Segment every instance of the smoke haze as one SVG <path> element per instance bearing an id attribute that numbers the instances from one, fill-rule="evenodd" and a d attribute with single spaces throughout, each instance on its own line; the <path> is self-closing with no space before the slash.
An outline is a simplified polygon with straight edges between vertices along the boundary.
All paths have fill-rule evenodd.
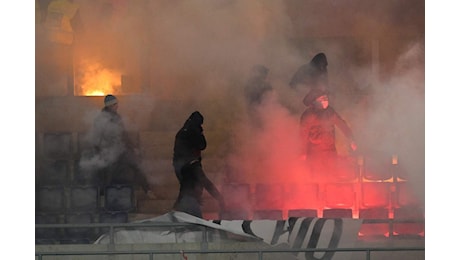
<path id="1" fill-rule="evenodd" d="M 390 163 L 392 155 L 398 155 L 401 164 L 415 182 L 419 197 L 424 200 L 424 19 L 424 1 L 369 1 L 361 0 L 333 1 L 248 1 L 244 0 L 192 1 L 114 1 L 74 0 L 79 4 L 84 30 L 78 33 L 75 40 L 75 69 L 90 68 L 84 64 L 99 64 L 106 69 L 130 76 L 141 83 L 143 96 L 122 97 L 136 105 L 120 107 L 123 118 L 137 124 L 138 128 L 152 128 L 161 119 L 162 128 L 178 130 L 188 113 L 198 107 L 205 117 L 205 132 L 225 131 L 225 138 L 217 151 L 225 155 L 228 164 L 249 179 L 265 178 L 269 181 L 284 179 L 287 183 L 303 179 L 298 163 L 298 124 L 303 107 L 302 100 L 306 89 L 291 90 L 288 85 L 290 78 L 299 66 L 308 62 L 317 53 L 324 52 L 328 59 L 329 80 L 334 93 L 330 103 L 353 129 L 361 152 L 378 156 Z M 244 104 L 243 87 L 253 64 L 263 64 L 270 69 L 268 79 L 277 93 L 264 107 L 266 131 L 256 132 L 249 125 Z M 171 119 L 168 111 L 159 111 L 159 100 L 180 100 L 183 107 L 190 107 L 181 118 Z M 91 123 L 88 118 L 101 108 L 93 105 L 80 120 L 85 127 Z M 339 132 L 338 150 L 342 154 L 350 154 Z M 37 86 L 37 92 L 62 93 L 61 89 L 51 90 Z M 38 59 L 36 66 L 46 68 L 48 64 Z M 163 112 L 169 115 L 157 116 Z"/>

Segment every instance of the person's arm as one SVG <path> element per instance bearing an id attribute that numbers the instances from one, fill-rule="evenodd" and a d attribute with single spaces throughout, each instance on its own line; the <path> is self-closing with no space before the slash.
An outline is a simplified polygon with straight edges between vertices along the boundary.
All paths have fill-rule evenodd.
<path id="1" fill-rule="evenodd" d="M 197 127 L 191 128 L 189 129 L 191 137 L 189 138 L 191 142 L 193 147 L 197 150 L 202 150 L 206 149 L 207 145 L 207 142 L 205 136 L 204 136 L 202 127 L 200 126 L 201 127 Z"/>
<path id="2" fill-rule="evenodd" d="M 350 146 L 353 151 L 357 150 L 357 146 L 354 140 L 354 136 L 352 131 L 351 129 L 346 122 L 337 112 L 333 111 L 334 113 L 334 123 L 343 133 L 350 141 Z"/>

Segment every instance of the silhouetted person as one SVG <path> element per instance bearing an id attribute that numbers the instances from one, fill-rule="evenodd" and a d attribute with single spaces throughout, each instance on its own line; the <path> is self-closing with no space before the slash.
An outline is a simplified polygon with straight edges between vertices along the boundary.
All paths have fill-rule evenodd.
<path id="1" fill-rule="evenodd" d="M 328 95 L 327 91 L 319 89 L 312 89 L 307 95 L 305 99 L 307 106 L 300 119 L 301 135 L 305 145 L 305 153 L 307 162 L 310 164 L 312 173 L 317 175 L 319 173 L 331 175 L 336 169 L 338 158 L 336 146 L 336 140 L 335 127 L 338 127 L 350 141 L 350 146 L 353 151 L 357 149 L 354 139 L 352 131 L 349 127 L 346 122 L 329 104 Z"/>
<path id="2" fill-rule="evenodd" d="M 174 146 L 173 151 L 173 164 L 176 176 L 180 182 L 181 176 L 181 170 L 183 166 L 195 160 L 201 161 L 201 151 L 205 149 L 207 145 L 206 139 L 204 135 L 202 126 L 204 119 L 200 112 L 194 111 L 188 118 L 184 123 L 181 129 L 176 133 Z"/>
<path id="3" fill-rule="evenodd" d="M 264 94 L 268 92 L 274 90 L 270 83 L 267 82 L 267 78 L 269 70 L 268 68 L 262 65 L 255 65 L 251 70 L 250 76 L 246 83 L 244 90 L 245 95 L 248 105 L 260 105 L 262 102 Z"/>
<path id="4" fill-rule="evenodd" d="M 101 111 L 94 120 L 93 127 L 91 133 L 90 138 L 95 154 L 94 160 L 97 164 L 96 167 L 101 168 L 99 171 L 100 178 L 104 185 L 115 184 L 135 184 L 141 186 L 144 191 L 149 194 L 150 189 L 149 184 L 143 172 L 140 168 L 140 159 L 136 148 L 131 141 L 125 129 L 123 121 L 121 117 L 118 113 L 118 100 L 115 96 L 108 94 L 104 99 L 104 106 Z"/>
<path id="5" fill-rule="evenodd" d="M 298 85 L 302 85 L 310 90 L 318 88 L 325 90 L 327 90 L 328 86 L 328 75 L 327 68 L 328 62 L 325 53 L 317 53 L 312 59 L 309 63 L 304 64 L 299 67 L 290 80 L 289 85 L 292 88 L 297 88 Z"/>
<path id="6" fill-rule="evenodd" d="M 245 85 L 244 90 L 244 94 L 246 99 L 247 107 L 250 118 L 250 122 L 258 126 L 262 126 L 262 120 L 260 114 L 261 113 L 260 108 L 262 106 L 264 99 L 268 97 L 267 95 L 273 91 L 273 87 L 271 85 L 267 80 L 269 69 L 262 65 L 255 65 L 251 70 L 251 74 Z"/>
<path id="7" fill-rule="evenodd" d="M 176 135 L 174 149 L 173 163 L 176 175 L 180 184 L 180 189 L 178 197 L 173 206 L 174 210 L 180 211 L 202 218 L 202 214 L 201 210 L 203 189 L 206 189 L 219 203 L 221 211 L 226 207 L 222 196 L 213 183 L 207 177 L 203 170 L 201 162 L 201 151 L 206 148 L 206 140 L 204 135 L 202 126 L 204 119 L 199 111 L 194 111 L 189 117 Z"/>

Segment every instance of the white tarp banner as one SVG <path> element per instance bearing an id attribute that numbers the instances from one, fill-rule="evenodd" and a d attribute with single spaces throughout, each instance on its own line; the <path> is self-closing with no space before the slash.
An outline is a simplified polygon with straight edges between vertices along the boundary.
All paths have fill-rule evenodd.
<path id="1" fill-rule="evenodd" d="M 114 235 L 114 244 L 143 243 L 171 243 L 204 242 L 203 230 L 202 226 L 207 226 L 207 242 L 252 241 L 262 241 L 271 246 L 288 245 L 288 248 L 296 249 L 315 248 L 353 248 L 355 244 L 362 220 L 358 219 L 338 218 L 334 219 L 320 218 L 290 218 L 286 220 L 207 220 L 195 217 L 185 213 L 173 211 L 158 217 L 134 222 L 132 223 L 178 223 L 197 224 L 196 228 L 190 227 L 167 226 L 150 228 L 144 227 L 115 230 Z M 349 259 L 350 253 L 344 252 L 303 252 L 296 254 L 298 259 L 322 259 L 326 260 Z M 94 243 L 99 244 L 108 244 L 110 240 L 109 234 L 104 234 Z"/>

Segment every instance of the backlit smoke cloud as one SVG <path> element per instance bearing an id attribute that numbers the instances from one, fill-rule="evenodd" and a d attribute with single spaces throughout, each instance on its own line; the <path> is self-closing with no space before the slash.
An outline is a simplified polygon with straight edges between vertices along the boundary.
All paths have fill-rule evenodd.
<path id="1" fill-rule="evenodd" d="M 144 97 L 134 96 L 123 97 L 127 102 L 121 102 L 120 113 L 134 124 L 136 129 L 164 129 L 174 132 L 180 127 L 185 116 L 197 108 L 205 117 L 205 133 L 223 132 L 213 145 L 219 148 L 212 151 L 228 157 L 227 162 L 234 168 L 242 169 L 249 179 L 255 179 L 247 162 L 262 160 L 260 172 L 269 172 L 267 178 L 273 180 L 283 178 L 291 182 L 303 177 L 293 173 L 297 167 L 297 124 L 304 107 L 301 101 L 306 89 L 292 90 L 287 85 L 296 68 L 309 61 L 316 53 L 324 52 L 328 58 L 329 83 L 335 89 L 331 104 L 344 118 L 354 131 L 362 152 L 382 156 L 382 160 L 390 160 L 392 154 L 396 154 L 413 179 L 424 180 L 424 1 L 414 0 L 400 2 L 355 0 L 339 1 L 248 1 L 244 0 L 192 1 L 110 1 L 74 0 L 79 3 L 85 31 L 76 37 L 74 58 L 77 65 L 92 60 L 109 70 L 132 76 L 147 86 L 142 91 Z M 242 87 L 253 64 L 263 64 L 270 69 L 269 79 L 276 92 L 276 98 L 264 109 L 268 126 L 266 132 L 254 133 L 247 125 Z M 179 100 L 184 109 L 157 107 L 157 100 Z M 341 153 L 347 154 L 343 144 L 339 142 L 338 147 Z M 88 120 L 81 119 L 84 126 Z"/>

